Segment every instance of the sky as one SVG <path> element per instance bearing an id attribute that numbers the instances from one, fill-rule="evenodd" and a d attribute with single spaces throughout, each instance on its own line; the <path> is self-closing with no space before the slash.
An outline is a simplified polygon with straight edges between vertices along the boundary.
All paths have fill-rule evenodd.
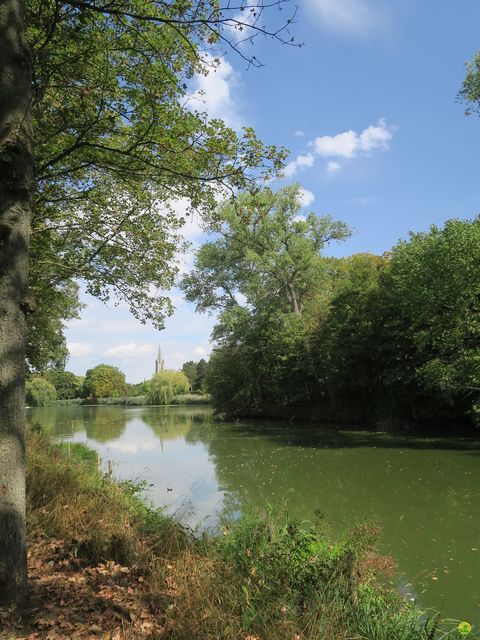
<path id="1" fill-rule="evenodd" d="M 450 218 L 470 219 L 480 213 L 480 119 L 476 116 L 465 117 L 465 105 L 455 99 L 465 75 L 465 65 L 480 47 L 480 2 L 476 0 L 395 0 L 298 0 L 299 9 L 290 34 L 305 45 L 299 48 L 264 39 L 241 45 L 246 55 L 254 55 L 264 64 L 260 69 L 249 65 L 232 51 L 226 53 L 217 72 L 194 80 L 192 90 L 210 116 L 223 118 L 233 129 L 252 125 L 263 142 L 286 147 L 290 152 L 283 181 L 276 181 L 272 189 L 293 181 L 302 184 L 306 209 L 321 215 L 327 213 L 350 224 L 355 231 L 350 239 L 325 251 L 331 255 L 343 256 L 358 252 L 384 253 L 412 231 L 423 231 Z M 130 383 L 150 378 L 154 371 L 154 361 L 160 344 L 167 368 L 180 368 L 185 361 L 208 357 L 212 347 L 209 337 L 216 318 L 195 313 L 194 306 L 184 301 L 179 290 L 170 292 L 176 308 L 162 332 L 135 320 L 124 305 L 106 305 L 82 293 L 85 306 L 79 319 L 68 322 L 65 332 L 70 355 L 66 369 L 80 375 L 100 362 L 120 367 Z M 179 258 L 183 273 L 192 263 L 192 251 L 205 239 L 197 219 L 190 219 L 183 233 L 192 244 L 190 253 Z M 289 14 L 287 6 L 280 16 Z"/>

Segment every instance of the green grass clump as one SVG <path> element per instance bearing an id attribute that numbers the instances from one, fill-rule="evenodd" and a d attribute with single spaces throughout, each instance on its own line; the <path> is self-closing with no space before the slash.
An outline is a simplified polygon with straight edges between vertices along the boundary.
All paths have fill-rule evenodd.
<path id="1" fill-rule="evenodd" d="M 78 462 L 85 463 L 92 472 L 96 471 L 99 465 L 99 458 L 98 454 L 84 443 L 64 441 L 56 445 L 64 454 L 67 458 L 71 458 L 72 462 L 74 463 Z"/>

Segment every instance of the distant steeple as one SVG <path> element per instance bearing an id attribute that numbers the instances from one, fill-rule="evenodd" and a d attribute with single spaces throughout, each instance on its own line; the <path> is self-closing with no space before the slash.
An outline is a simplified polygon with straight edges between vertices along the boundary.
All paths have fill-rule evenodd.
<path id="1" fill-rule="evenodd" d="M 164 359 L 163 359 L 160 346 L 159 345 L 158 353 L 157 357 L 155 361 L 155 374 L 159 373 L 160 371 L 164 370 Z"/>

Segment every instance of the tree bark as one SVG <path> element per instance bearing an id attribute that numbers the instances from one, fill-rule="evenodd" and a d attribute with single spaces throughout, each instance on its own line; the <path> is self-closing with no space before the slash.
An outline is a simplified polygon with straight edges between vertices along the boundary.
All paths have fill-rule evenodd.
<path id="1" fill-rule="evenodd" d="M 292 312 L 296 315 L 301 315 L 301 313 L 297 298 L 296 292 L 292 284 L 288 284 L 287 287 L 287 293 L 288 297 L 291 307 Z"/>
<path id="2" fill-rule="evenodd" d="M 0 604 L 9 603 L 20 600 L 25 593 L 27 580 L 25 534 L 25 418 L 24 385 L 27 297 L 29 230 L 31 215 L 30 201 L 33 182 L 33 163 L 31 117 L 32 87 L 32 69 L 30 51 L 25 39 L 23 23 L 23 0 L 0 0 Z"/>

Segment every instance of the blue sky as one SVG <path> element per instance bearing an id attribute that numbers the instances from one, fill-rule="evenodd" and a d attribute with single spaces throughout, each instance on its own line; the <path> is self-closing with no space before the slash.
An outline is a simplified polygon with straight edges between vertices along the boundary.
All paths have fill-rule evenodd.
<path id="1" fill-rule="evenodd" d="M 228 53 L 217 72 L 196 80 L 194 91 L 203 90 L 204 107 L 211 116 L 224 118 L 232 127 L 253 126 L 263 141 L 287 147 L 291 152 L 285 181 L 300 181 L 310 210 L 320 214 L 328 213 L 349 223 L 356 230 L 350 240 L 327 250 L 337 256 L 363 251 L 383 253 L 411 230 L 420 231 L 453 217 L 471 218 L 480 213 L 480 119 L 464 115 L 464 106 L 455 100 L 465 74 L 465 64 L 480 47 L 480 3 L 476 0 L 458 0 L 454 3 L 443 0 L 299 0 L 299 12 L 291 33 L 306 46 L 297 49 L 259 38 L 252 52 L 265 64 L 261 69 L 250 68 L 237 56 Z M 179 368 L 185 360 L 202 358 L 210 353 L 209 336 L 215 318 L 195 314 L 192 306 L 185 303 L 177 290 L 172 292 L 177 310 L 161 333 L 132 319 L 125 307 L 108 307 L 88 296 L 82 296 L 87 305 L 80 319 L 69 323 L 66 332 L 71 356 L 66 368 L 79 374 L 103 361 L 120 367 L 132 383 L 152 376 L 155 354 L 160 343 L 168 367 Z M 184 233 L 194 244 L 202 241 L 198 220 L 191 220 Z M 183 270 L 191 263 L 191 255 L 181 259 Z M 241 45 L 249 52 L 250 44 Z"/>

